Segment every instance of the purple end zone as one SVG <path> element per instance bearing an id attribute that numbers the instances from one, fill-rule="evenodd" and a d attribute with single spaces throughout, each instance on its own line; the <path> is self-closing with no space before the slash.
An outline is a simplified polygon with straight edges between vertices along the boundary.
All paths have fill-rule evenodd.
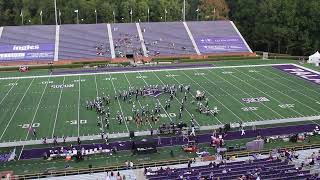
<path id="1" fill-rule="evenodd" d="M 260 129 L 256 131 L 251 130 L 247 130 L 245 135 L 241 136 L 241 131 L 236 131 L 228 132 L 224 139 L 227 140 L 231 140 L 247 138 L 254 138 L 259 134 L 264 137 L 269 136 L 282 135 L 291 134 L 295 134 L 305 132 L 311 132 L 315 129 L 316 125 L 314 124 L 308 124 L 306 125 L 301 125 L 285 127 L 279 127 Z M 116 147 L 119 151 L 128 150 L 132 150 L 132 141 L 117 141 L 109 144 L 110 145 L 102 144 L 93 144 L 81 145 L 81 147 L 77 146 L 76 147 L 79 151 L 81 148 L 90 149 L 102 147 L 104 149 L 110 149 Z M 45 152 L 49 154 L 49 150 L 60 150 L 61 146 L 59 147 L 47 148 L 31 149 L 23 150 L 20 159 L 27 159 L 42 158 Z M 177 138 L 175 137 L 165 137 L 161 138 L 161 145 L 157 146 L 160 147 L 178 145 L 182 145 L 188 143 L 182 140 L 183 139 L 181 136 Z M 198 143 L 209 143 L 211 139 L 212 134 L 208 133 L 209 134 L 199 134 L 196 139 Z M 70 147 L 64 147 L 64 149 L 70 149 Z M 156 137 L 155 139 L 156 143 L 158 141 Z"/>
<path id="2" fill-rule="evenodd" d="M 276 65 L 272 67 L 275 68 L 285 72 L 289 74 L 291 74 L 306 80 L 310 82 L 314 83 L 318 85 L 320 85 L 320 73 L 317 73 L 313 71 L 311 71 L 307 69 L 293 65 Z"/>

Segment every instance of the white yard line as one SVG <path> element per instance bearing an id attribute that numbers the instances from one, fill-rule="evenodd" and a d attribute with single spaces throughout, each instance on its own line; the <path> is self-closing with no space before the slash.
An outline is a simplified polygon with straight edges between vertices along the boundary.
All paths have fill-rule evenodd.
<path id="1" fill-rule="evenodd" d="M 314 123 L 315 120 L 319 120 L 320 116 L 308 116 L 306 117 L 291 118 L 268 120 L 264 121 L 248 122 L 248 126 L 259 125 L 282 124 L 285 123 L 299 122 L 310 121 Z M 42 144 L 42 140 L 33 140 L 29 141 L 20 141 L 10 142 L 0 143 L 0 147 L 11 147 L 27 145 L 33 145 Z M 111 140 L 112 139 L 126 137 L 128 137 L 129 133 L 116 133 L 108 135 Z M 212 126 L 202 126 L 201 125 L 200 130 L 212 130 L 216 129 L 223 128 L 224 125 L 214 125 Z M 91 136 L 84 136 L 83 135 L 82 140 L 97 140 L 101 139 L 101 135 L 93 135 Z M 150 135 L 150 131 L 140 131 L 135 133 L 137 137 L 138 136 L 143 136 Z M 77 141 L 77 137 L 70 137 L 65 141 L 68 142 L 73 142 Z M 56 139 L 60 142 L 64 140 L 61 138 Z M 54 140 L 52 139 L 48 139 L 48 142 L 52 142 Z M 289 128 L 295 125 L 291 125 L 287 127 Z"/>
<path id="2" fill-rule="evenodd" d="M 200 87 L 203 89 L 212 97 L 217 101 L 224 107 L 229 111 L 242 122 L 243 122 L 241 118 L 236 114 L 232 111 L 226 106 L 216 98 L 216 97 L 206 90 L 206 88 L 205 88 L 197 82 L 191 78 L 187 74 L 183 72 L 185 76 L 189 78 L 189 79 L 195 83 Z"/>
<path id="3" fill-rule="evenodd" d="M 214 117 L 220 124 L 224 124 L 215 116 Z M 170 77 L 174 78 L 177 83 L 182 84 L 173 76 Z M 195 99 L 196 99 L 192 93 L 190 91 L 189 94 Z M 166 71 L 167 74 L 172 75 L 169 71 Z"/>
<path id="4" fill-rule="evenodd" d="M 162 109 L 163 109 L 167 116 L 167 118 L 168 116 L 170 120 L 172 123 L 172 118 L 171 117 L 167 111 L 163 106 L 161 102 L 160 102 L 158 98 L 157 97 L 158 105 L 159 103 Z M 143 79 L 145 78 L 141 78 L 147 86 L 148 85 L 150 85 L 146 82 L 147 81 Z M 138 72 L 140 77 L 142 77 L 140 72 Z"/>
<path id="5" fill-rule="evenodd" d="M 125 123 L 126 128 L 129 133 L 129 129 L 126 121 L 125 118 L 121 105 L 119 99 L 117 98 L 118 105 L 119 105 L 122 116 L 124 119 L 123 120 Z M 112 84 L 115 94 L 116 96 L 117 92 L 113 82 L 111 74 L 109 74 L 110 80 Z"/>
<path id="6" fill-rule="evenodd" d="M 163 109 L 167 116 L 168 118 L 169 116 L 170 121 L 173 122 L 172 118 L 171 117 L 167 111 L 165 109 L 162 104 L 157 97 L 157 101 L 159 105 L 160 103 L 161 108 Z M 144 82 L 146 85 L 150 85 L 143 79 L 145 78 L 141 78 Z M 139 72 L 138 72 L 140 76 L 141 77 L 142 77 L 141 73 Z"/>
<path id="7" fill-rule="evenodd" d="M 165 84 L 153 70 L 153 73 L 164 86 Z M 184 108 L 189 115 L 191 118 L 192 116 L 192 115 L 188 110 L 186 107 Z M 176 96 L 174 96 L 174 97 L 181 106 L 182 104 Z M 197 120 L 195 120 L 196 124 L 200 127 L 200 125 Z"/>
<path id="8" fill-rule="evenodd" d="M 48 84 L 49 83 L 46 83 L 45 88 L 44 88 L 39 101 L 36 108 L 35 112 L 31 121 L 31 123 L 29 123 L 29 124 L 31 128 L 33 124 L 38 111 L 41 103 L 42 101 L 43 96 L 47 88 Z M 18 160 L 20 160 L 22 152 L 23 152 L 24 148 L 24 146 L 23 146 L 20 152 L 20 154 L 18 158 Z M 24 141 L 27 141 L 29 133 L 31 132 L 29 131 L 28 129 L 27 134 Z M 48 78 L 47 82 L 51 79 L 49 78 Z"/>
<path id="9" fill-rule="evenodd" d="M 40 106 L 40 105 L 42 101 L 42 99 L 47 88 L 48 84 L 49 83 L 46 83 L 45 87 L 42 92 L 40 99 L 38 103 L 32 119 L 30 125 L 31 128 L 32 126 L 32 125 L 34 121 Z M 26 134 L 25 140 L 27 140 L 29 133 L 29 131 L 27 131 L 27 136 Z M 51 80 L 50 79 L 49 77 L 47 81 Z"/>
<path id="10" fill-rule="evenodd" d="M 79 87 L 78 92 L 79 90 L 78 97 L 78 117 L 77 121 L 78 129 L 78 137 L 80 137 L 80 99 L 81 95 L 80 97 L 81 93 L 80 91 L 81 87 L 81 83 L 80 85 L 81 81 L 81 76 L 79 76 L 79 86 L 78 84 Z"/>
<path id="11" fill-rule="evenodd" d="M 128 79 L 125 72 L 124 74 L 123 72 L 123 74 L 125 77 L 130 87 L 133 87 Z M 141 109 L 142 107 L 142 106 L 139 99 L 137 100 L 138 102 Z M 151 128 L 153 128 L 149 120 L 148 122 Z"/>
<path id="12" fill-rule="evenodd" d="M 94 75 L 95 79 L 96 94 L 97 97 L 99 97 L 99 93 L 97 81 L 96 75 Z M 102 130 L 102 132 L 106 132 L 104 130 L 104 126 L 103 122 L 102 117 L 99 116 L 100 121 Z"/>
<path id="13" fill-rule="evenodd" d="M 316 91 L 315 90 L 308 87 L 302 85 L 294 81 L 284 77 L 282 77 L 279 75 L 275 73 L 270 70 L 264 69 L 262 69 L 262 70 L 267 72 L 275 76 L 280 77 L 278 78 L 269 78 L 267 79 L 271 79 L 275 80 L 280 79 L 278 80 L 282 79 L 288 81 L 297 85 L 303 88 L 307 89 L 316 93 L 320 95 L 320 92 Z M 307 82 L 305 83 L 311 83 L 307 81 L 300 78 L 295 77 L 297 76 L 292 76 L 290 77 L 296 78 L 300 80 Z M 280 71 L 283 73 L 287 73 L 286 74 L 288 73 Z M 307 96 L 307 97 L 311 98 L 308 96 Z M 306 96 L 305 94 L 304 96 Z"/>
<path id="14" fill-rule="evenodd" d="M 291 97 L 275 88 L 263 82 L 260 82 L 263 84 L 271 88 L 284 95 L 285 96 L 286 96 L 291 99 L 303 105 L 303 106 L 311 108 L 313 111 L 317 112 L 317 111 L 310 107 Z M 235 69 L 237 71 L 238 71 L 243 74 L 253 79 L 255 79 L 255 78 L 247 74 Z M 297 111 L 292 108 L 289 109 L 292 109 L 294 111 L 298 114 L 302 116 L 306 116 Z M 278 99 L 272 97 L 274 100 L 281 104 L 281 102 L 277 100 Z"/>
<path id="15" fill-rule="evenodd" d="M 251 95 L 242 89 L 229 82 L 229 81 L 224 78 L 220 76 L 216 73 L 213 73 L 213 71 L 207 70 L 209 71 L 213 74 L 214 74 L 225 81 L 238 89 L 247 95 L 248 95 L 248 99 Z M 259 89 L 254 86 L 253 86 L 249 83 L 245 81 L 240 78 L 237 78 L 239 77 L 232 75 L 234 74 L 229 74 L 233 77 L 247 84 L 251 87 L 252 87 L 262 93 L 268 96 L 269 96 L 274 99 L 271 95 L 269 95 L 263 91 Z M 276 114 L 282 118 L 286 118 L 282 116 L 282 115 L 275 111 L 271 108 L 266 105 L 262 102 L 258 103 L 260 104 L 272 111 L 272 112 Z"/>
<path id="16" fill-rule="evenodd" d="M 216 83 L 209 79 L 205 76 L 203 76 L 204 78 L 212 84 L 218 87 L 225 92 L 231 97 L 241 104 L 244 108 L 245 107 L 247 106 L 241 101 L 235 97 L 231 94 L 226 91 L 225 91 L 216 84 Z M 207 70 L 210 72 L 213 74 L 214 74 L 221 79 L 222 79 L 227 83 L 243 92 L 244 93 L 248 95 L 248 93 L 247 93 L 240 88 L 239 88 L 225 79 L 225 78 L 220 77 L 218 74 L 211 72 L 213 71 Z M 266 120 L 263 118 L 258 114 L 254 111 L 251 111 L 251 112 L 262 120 Z M 197 71 L 195 70 L 195 72 L 199 72 Z"/>
<path id="17" fill-rule="evenodd" d="M 12 86 L 6 94 L 2 99 L 0 102 L 0 106 L 4 100 L 11 91 L 13 88 L 14 87 L 15 87 L 13 84 Z M 18 82 L 18 78 L 15 82 L 16 84 Z"/>
<path id="18" fill-rule="evenodd" d="M 9 121 L 6 126 L 4 131 L 3 132 L 0 137 L 0 139 L 1 141 L 7 129 L 11 123 L 12 120 L 20 106 L 20 105 L 22 102 L 24 98 L 31 86 L 34 80 L 34 77 L 31 82 L 25 92 L 23 96 L 17 106 Z"/>
<path id="19" fill-rule="evenodd" d="M 298 100 L 297 100 L 286 94 L 285 94 L 286 96 L 305 106 L 306 107 L 307 107 L 312 110 L 316 112 L 320 112 L 317 110 L 316 110 L 313 108 L 303 103 Z M 283 86 L 284 87 L 289 88 L 287 89 L 291 89 L 290 87 L 284 84 L 283 84 L 280 82 L 270 79 L 270 80 L 275 82 Z M 294 91 L 302 95 L 311 99 L 312 100 L 311 98 L 302 93 L 298 91 Z M 259 74 L 263 76 L 261 73 L 257 73 Z M 283 94 L 284 94 L 283 92 L 279 91 L 280 92 Z M 269 79 L 268 76 L 267 79 Z M 244 74 L 246 74 L 245 72 Z"/>
<path id="20" fill-rule="evenodd" d="M 97 75 L 116 74 L 129 73 L 148 72 L 168 71 L 177 71 L 192 70 L 211 69 L 227 69 L 232 68 L 251 67 L 264 67 L 280 65 L 296 65 L 294 64 L 263 64 L 259 65 L 249 65 L 229 66 L 222 66 L 212 67 L 188 68 L 167 69 L 151 70 L 141 70 L 137 71 L 133 70 L 131 71 L 127 71 L 107 72 L 90 73 L 70 74 L 52 75 L 48 75 L 30 76 L 14 77 L 10 77 L 0 78 L 0 80 L 19 79 L 26 79 L 39 78 L 58 77 L 64 77 L 83 76 L 92 75 L 96 74 Z"/>
<path id="21" fill-rule="evenodd" d="M 58 114 L 60 106 L 61 99 L 63 90 L 63 88 L 61 88 L 59 96 L 58 105 L 56 111 L 54 123 L 53 129 L 51 137 L 53 140 L 53 138 L 55 131 L 56 123 L 58 116 Z M 65 81 L 65 76 L 62 83 L 63 86 Z"/>

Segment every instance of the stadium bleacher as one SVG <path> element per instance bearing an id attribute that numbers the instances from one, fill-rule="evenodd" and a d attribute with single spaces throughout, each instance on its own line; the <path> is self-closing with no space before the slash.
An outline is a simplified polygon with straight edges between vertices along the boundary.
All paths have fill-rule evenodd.
<path id="1" fill-rule="evenodd" d="M 13 61 L 18 60 L 53 60 L 54 56 L 55 34 L 55 25 L 48 25 L 44 26 L 40 25 L 35 25 L 33 26 L 9 26 L 4 28 L 0 40 L 0 60 L 8 61 L 13 60 Z M 16 54 L 22 52 L 26 54 Z"/>
<path id="2" fill-rule="evenodd" d="M 201 54 L 209 54 L 247 53 L 251 53 L 250 47 L 247 44 L 231 21 L 203 21 L 201 22 L 187 22 L 191 35 L 189 36 L 188 31 L 182 22 L 134 23 L 111 24 L 111 34 L 108 33 L 108 24 L 91 24 L 61 25 L 59 33 L 57 31 L 57 37 L 58 41 L 56 41 L 56 26 L 52 25 L 33 25 L 35 26 L 4 27 L 0 42 L 1 49 L 0 54 L 0 61 L 14 61 L 27 60 L 31 61 L 38 60 L 47 60 L 52 61 L 55 56 L 60 60 L 77 60 L 81 59 L 92 60 L 102 58 L 110 60 L 112 56 L 109 39 L 112 39 L 115 52 L 115 57 L 138 56 L 146 55 L 150 57 L 157 56 L 201 55 L 194 49 L 199 49 Z M 14 49 L 13 46 L 23 46 L 21 50 Z M 191 36 L 196 43 L 192 43 Z M 58 56 L 56 56 L 55 52 L 58 52 Z M 24 54 L 16 54 L 18 53 L 26 53 Z M 38 46 L 34 49 L 33 46 Z"/>
<path id="3" fill-rule="evenodd" d="M 136 24 L 132 23 L 125 23 L 121 24 L 113 24 L 111 25 L 112 31 L 113 40 L 115 49 L 115 53 L 118 58 L 122 53 L 123 57 L 126 54 L 142 54 L 142 50 L 141 43 L 139 39 L 139 35 L 137 29 Z"/>
<path id="4" fill-rule="evenodd" d="M 191 31 L 199 49 L 202 54 L 218 53 L 237 52 L 251 52 L 250 48 L 246 46 L 245 40 L 242 40 L 241 36 L 233 26 L 231 21 L 202 21 L 200 22 L 188 22 L 189 29 Z"/>
<path id="5" fill-rule="evenodd" d="M 243 161 L 233 162 L 221 165 L 212 165 L 193 167 L 189 168 L 167 169 L 162 169 L 155 171 L 147 173 L 147 179 L 151 180 L 174 179 L 196 179 L 205 178 L 209 179 L 213 177 L 215 178 L 219 177 L 220 180 L 236 179 L 242 176 L 253 177 L 258 176 L 262 179 L 272 179 L 276 180 L 291 179 L 302 179 L 311 178 L 312 176 L 308 170 L 300 170 L 296 169 L 294 165 L 287 162 L 276 159 L 277 160 L 263 159 L 259 159 L 251 162 Z"/>
<path id="6" fill-rule="evenodd" d="M 185 28 L 181 22 L 168 22 L 166 23 L 141 23 L 140 27 L 143 34 L 145 44 L 149 51 L 149 55 L 156 55 L 156 52 L 159 52 L 160 55 L 176 55 L 193 54 L 197 54 L 188 35 Z"/>
<path id="7" fill-rule="evenodd" d="M 108 37 L 107 24 L 89 24 L 91 25 L 83 24 L 79 25 L 62 25 L 60 29 L 59 57 L 59 59 L 85 59 L 103 57 L 111 57 L 109 41 Z M 97 48 L 101 48 L 101 50 L 97 50 Z M 101 52 L 100 55 L 96 53 Z"/>

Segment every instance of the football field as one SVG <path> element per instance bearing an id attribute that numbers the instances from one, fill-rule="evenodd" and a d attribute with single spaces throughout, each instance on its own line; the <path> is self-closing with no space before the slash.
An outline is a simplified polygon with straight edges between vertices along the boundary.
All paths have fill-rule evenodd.
<path id="1" fill-rule="evenodd" d="M 183 121 L 189 125 L 193 113 L 197 126 L 208 128 L 226 124 L 242 122 L 246 123 L 273 122 L 284 120 L 290 121 L 299 118 L 319 119 L 320 111 L 320 85 L 282 71 L 270 65 L 255 65 L 257 66 L 220 67 L 178 70 L 162 70 L 139 72 L 128 72 L 85 74 L 72 74 L 52 76 L 25 76 L 21 78 L 14 78 L 10 77 L 0 78 L 0 142 L 25 141 L 40 139 L 44 137 L 49 139 L 54 136 L 61 137 L 77 137 L 98 135 L 103 131 L 111 134 L 126 133 L 130 131 L 140 132 L 156 129 L 163 123 L 178 122 Z M 181 120 L 178 116 L 180 107 L 186 91 L 178 92 L 171 102 L 171 107 L 166 110 L 165 103 L 169 98 L 169 94 L 161 92 L 157 97 L 151 96 L 138 97 L 138 99 L 132 98 L 132 103 L 115 98 L 119 92 L 127 91 L 129 87 L 140 88 L 151 85 L 156 85 L 160 87 L 164 85 L 181 85 L 185 86 L 190 85 L 190 90 L 188 94 Z M 144 122 L 139 128 L 134 121 L 125 121 L 120 125 L 116 118 L 118 112 L 124 117 L 131 117 L 133 103 L 140 112 L 141 107 L 148 105 L 150 109 L 154 109 L 155 104 L 160 104 L 160 121 L 156 123 L 150 122 Z M 87 110 L 85 101 L 90 101 L 103 94 L 111 96 L 109 125 L 108 130 L 103 117 L 99 118 L 95 110 Z M 219 112 L 216 116 L 198 113 L 195 98 L 197 90 L 204 92 L 210 109 L 217 107 Z M 36 137 L 29 131 L 30 127 L 36 129 Z M 98 121 L 102 126 L 98 126 Z"/>

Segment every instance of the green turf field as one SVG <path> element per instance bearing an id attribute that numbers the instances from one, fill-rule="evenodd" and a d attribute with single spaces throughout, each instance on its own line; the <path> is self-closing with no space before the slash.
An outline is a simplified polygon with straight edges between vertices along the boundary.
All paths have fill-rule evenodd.
<path id="1" fill-rule="evenodd" d="M 131 131 L 147 131 L 152 128 L 157 129 L 161 123 L 179 122 L 177 116 L 184 93 L 178 93 L 171 103 L 171 108 L 165 112 L 163 106 L 169 95 L 163 94 L 157 98 L 151 97 L 142 97 L 137 101 L 133 98 L 138 109 L 147 104 L 152 110 L 156 102 L 161 104 L 160 122 L 156 124 L 146 123 L 139 127 L 133 122 L 125 122 L 120 125 L 115 118 L 118 110 L 124 117 L 131 116 L 132 104 L 119 100 L 114 100 L 115 92 L 126 90 L 130 87 L 141 87 L 151 85 L 177 84 L 191 85 L 191 91 L 187 96 L 186 109 L 183 113 L 182 120 L 190 125 L 191 114 L 194 114 L 197 126 L 209 126 L 240 122 L 250 122 L 320 115 L 320 90 L 319 86 L 294 76 L 289 75 L 269 66 L 260 67 L 224 67 L 205 69 L 165 71 L 124 73 L 102 74 L 70 75 L 56 77 L 52 76 L 37 77 L 33 76 L 21 79 L 11 79 L 1 78 L 0 83 L 0 142 L 17 141 L 25 141 L 37 139 L 44 137 L 50 138 L 54 136 L 62 137 L 63 136 L 74 137 L 100 134 L 100 129 L 97 125 L 97 114 L 93 111 L 86 110 L 85 102 L 105 93 L 110 95 L 111 99 L 110 111 L 111 109 L 110 129 L 103 128 L 103 131 L 110 133 L 127 133 Z M 204 91 L 209 101 L 209 107 L 218 106 L 219 112 L 216 117 L 199 114 L 196 110 L 196 103 L 192 104 L 197 89 Z M 256 103 L 245 103 L 241 98 L 257 98 L 264 97 L 269 101 Z M 29 125 L 37 129 L 37 138 L 28 132 Z M 66 88 L 59 88 L 64 84 Z M 105 124 L 102 120 L 103 127 Z"/>

